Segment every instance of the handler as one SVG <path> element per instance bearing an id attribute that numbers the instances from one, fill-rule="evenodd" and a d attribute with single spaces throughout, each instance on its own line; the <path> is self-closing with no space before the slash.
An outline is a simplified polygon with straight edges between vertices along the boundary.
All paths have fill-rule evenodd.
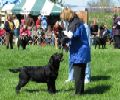
<path id="1" fill-rule="evenodd" d="M 65 8 L 61 13 L 61 19 L 65 20 L 69 22 L 68 31 L 65 31 L 64 33 L 70 40 L 70 59 L 69 59 L 71 63 L 73 63 L 74 72 L 75 86 L 75 94 L 83 94 L 84 92 L 84 82 L 85 76 L 86 64 L 91 61 L 90 49 L 88 40 L 85 27 L 84 24 L 73 11 L 69 8 Z"/>

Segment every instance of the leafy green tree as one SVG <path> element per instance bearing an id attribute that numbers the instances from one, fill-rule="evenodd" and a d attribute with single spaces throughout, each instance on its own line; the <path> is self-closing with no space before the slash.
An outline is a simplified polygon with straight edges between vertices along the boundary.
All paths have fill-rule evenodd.
<path id="1" fill-rule="evenodd" d="M 61 4 L 62 2 L 62 0 L 49 0 L 52 1 L 53 3 L 57 3 Z"/>
<path id="2" fill-rule="evenodd" d="M 110 7 L 114 5 L 113 1 L 111 0 L 99 0 L 95 1 L 91 0 L 92 1 L 88 1 L 88 3 L 87 3 L 89 7 Z"/>

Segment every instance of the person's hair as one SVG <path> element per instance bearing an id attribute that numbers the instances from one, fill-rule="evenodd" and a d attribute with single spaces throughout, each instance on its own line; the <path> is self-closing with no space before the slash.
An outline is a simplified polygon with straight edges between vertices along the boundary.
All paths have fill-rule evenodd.
<path id="1" fill-rule="evenodd" d="M 13 18 L 16 18 L 16 16 L 17 15 L 13 14 Z"/>
<path id="2" fill-rule="evenodd" d="M 11 19 L 12 21 L 13 17 L 11 14 L 7 14 L 7 21 L 9 17 L 10 21 Z"/>
<path id="3" fill-rule="evenodd" d="M 54 25 L 54 27 L 58 27 L 59 25 L 59 21 L 56 21 Z"/>
<path id="4" fill-rule="evenodd" d="M 67 20 L 68 21 L 74 17 L 74 12 L 69 8 L 64 8 L 60 15 L 60 18 L 63 20 Z"/>

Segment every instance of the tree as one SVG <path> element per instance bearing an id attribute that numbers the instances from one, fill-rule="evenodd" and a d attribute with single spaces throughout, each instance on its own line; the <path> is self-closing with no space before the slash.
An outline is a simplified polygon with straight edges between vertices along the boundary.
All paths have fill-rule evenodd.
<path id="1" fill-rule="evenodd" d="M 92 1 L 88 1 L 88 3 L 87 3 L 89 7 L 110 7 L 114 5 L 113 1 L 111 0 L 99 0 L 95 1 L 91 0 Z"/>
<path id="2" fill-rule="evenodd" d="M 59 5 L 63 6 L 63 0 L 49 0 L 56 4 L 60 4 Z"/>
<path id="3" fill-rule="evenodd" d="M 49 0 L 52 1 L 54 3 L 56 3 L 61 4 L 62 2 L 62 0 Z"/>
<path id="4" fill-rule="evenodd" d="M 97 5 L 97 2 L 93 1 L 89 1 L 88 3 L 87 1 L 87 5 L 90 7 L 97 7 L 98 3 Z"/>

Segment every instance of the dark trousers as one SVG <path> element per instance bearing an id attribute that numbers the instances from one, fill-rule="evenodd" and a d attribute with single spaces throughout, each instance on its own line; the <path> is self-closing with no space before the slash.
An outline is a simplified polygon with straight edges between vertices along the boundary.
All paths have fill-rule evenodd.
<path id="1" fill-rule="evenodd" d="M 13 49 L 13 34 L 11 33 L 6 32 L 6 45 L 7 49 L 8 49 L 10 45 L 10 49 Z"/>
<path id="2" fill-rule="evenodd" d="M 120 35 L 114 35 L 114 48 L 116 48 L 120 49 Z"/>
<path id="3" fill-rule="evenodd" d="M 82 64 L 73 64 L 74 71 L 75 85 L 75 94 L 83 94 L 84 92 L 84 82 L 85 76 L 86 64 L 84 63 L 80 63 Z"/>

